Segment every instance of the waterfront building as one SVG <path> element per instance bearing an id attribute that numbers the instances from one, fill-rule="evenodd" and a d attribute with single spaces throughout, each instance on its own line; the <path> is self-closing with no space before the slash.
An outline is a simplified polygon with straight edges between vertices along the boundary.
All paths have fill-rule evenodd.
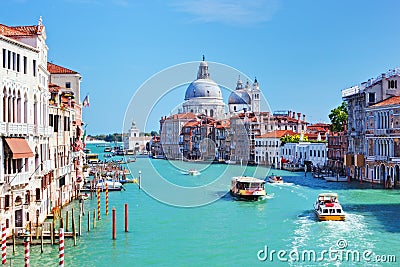
<path id="1" fill-rule="evenodd" d="M 348 169 L 348 173 L 352 178 L 360 180 L 366 178 L 365 159 L 367 150 L 366 135 L 366 108 L 389 98 L 393 96 L 400 95 L 400 88 L 398 84 L 400 85 L 400 69 L 394 69 L 380 75 L 358 85 L 342 90 L 342 99 L 347 102 L 348 108 L 348 125 L 347 130 L 348 148 L 348 152 L 345 159 L 345 164 Z M 388 118 L 388 113 L 381 116 Z"/>
<path id="2" fill-rule="evenodd" d="M 276 130 L 271 132 L 270 132 L 256 137 L 255 152 L 256 157 L 255 158 L 256 163 L 264 165 L 273 166 L 276 168 L 280 168 L 281 160 L 282 156 L 281 143 L 281 138 L 288 135 L 293 136 L 297 134 L 291 130 Z"/>
<path id="3" fill-rule="evenodd" d="M 194 113 L 188 112 L 190 113 L 181 113 L 172 115 L 168 117 L 162 117 L 160 121 L 160 145 L 161 151 L 156 151 L 157 155 L 163 155 L 167 158 L 172 159 L 182 159 L 182 153 L 181 146 L 178 144 L 182 143 L 181 136 L 181 132 L 184 125 L 188 122 L 198 117 Z"/>
<path id="4" fill-rule="evenodd" d="M 146 136 L 143 134 L 141 135 L 139 130 L 136 125 L 135 121 L 133 121 L 130 129 L 128 134 L 124 136 L 124 149 L 126 149 L 128 153 L 144 153 L 146 150 L 146 144 L 151 140 L 151 136 Z"/>
<path id="5" fill-rule="evenodd" d="M 29 221 L 43 220 L 47 214 L 46 202 L 42 200 L 42 177 L 50 177 L 50 160 L 48 150 L 49 137 L 51 133 L 48 126 L 48 104 L 49 94 L 48 89 L 49 73 L 47 69 L 47 57 L 46 32 L 41 18 L 36 26 L 8 26 L 0 24 L 0 46 L 1 51 L 0 70 L 2 107 L 0 111 L 0 134 L 2 138 L 0 145 L 0 196 L 1 204 L 0 215 L 1 221 L 5 222 L 7 229 L 15 227 L 23 227 Z"/>
<path id="6" fill-rule="evenodd" d="M 230 118 L 231 142 L 230 141 L 231 147 L 230 146 L 231 153 L 230 160 L 237 162 L 255 164 L 255 137 L 260 135 L 260 124 L 256 116 L 253 112 L 243 112 L 235 115 Z"/>
<path id="7" fill-rule="evenodd" d="M 298 164 L 303 165 L 309 165 L 317 167 L 321 167 L 326 166 L 327 162 L 327 149 L 326 142 L 303 142 L 301 141 L 297 143 L 286 143 L 281 147 L 282 153 L 281 151 L 282 156 L 286 162 Z"/>
<path id="8" fill-rule="evenodd" d="M 199 115 L 197 118 L 188 122 L 182 127 L 182 131 L 180 140 L 181 150 L 184 158 L 191 160 L 198 160 L 198 159 L 211 161 L 216 158 L 215 140 L 214 125 L 215 121 L 210 117 L 203 115 Z"/>
<path id="9" fill-rule="evenodd" d="M 0 111 L 0 134 L 2 138 L 0 145 L 0 156 L 1 160 L 0 171 L 0 220 L 6 223 L 7 229 L 18 227 L 25 227 L 28 222 L 42 222 L 53 209 L 69 202 L 76 192 L 74 183 L 77 173 L 82 173 L 79 158 L 73 156 L 71 145 L 81 138 L 76 127 L 71 127 L 71 123 L 80 126 L 81 120 L 81 111 L 79 103 L 75 103 L 75 94 L 79 94 L 79 87 L 74 84 L 69 89 L 52 83 L 52 74 L 56 74 L 47 60 L 46 32 L 41 17 L 37 25 L 29 26 L 12 26 L 0 25 L 0 39 L 1 59 L 0 71 L 2 107 Z M 78 160 L 74 164 L 74 157 Z"/>
<path id="10" fill-rule="evenodd" d="M 220 120 L 215 122 L 214 126 L 214 130 L 215 136 L 214 141 L 216 145 L 217 152 L 216 153 L 216 160 L 221 161 L 225 161 L 230 160 L 231 150 L 230 152 L 231 146 L 231 137 L 232 137 L 230 124 L 230 120 L 228 119 L 223 119 L 225 120 Z"/>
<path id="11" fill-rule="evenodd" d="M 366 130 L 365 134 L 366 138 L 366 154 L 365 179 L 372 182 L 385 184 L 387 187 L 398 186 L 400 185 L 400 96 L 393 96 L 366 108 Z"/>
<path id="12" fill-rule="evenodd" d="M 166 157 L 177 159 L 183 158 L 194 159 L 204 159 L 206 152 L 208 160 L 213 153 L 216 160 L 228 160 L 239 162 L 247 162 L 252 164 L 256 162 L 255 150 L 256 142 L 255 137 L 275 130 L 291 130 L 298 133 L 304 133 L 308 130 L 304 115 L 297 113 L 289 111 L 273 114 L 261 110 L 260 103 L 261 92 L 257 78 L 252 85 L 247 81 L 244 86 L 239 76 L 236 87 L 230 94 L 228 100 L 228 111 L 225 112 L 221 90 L 217 84 L 211 80 L 207 62 L 204 60 L 200 62 L 196 80 L 189 85 L 185 93 L 185 101 L 180 113 L 167 117 L 163 117 L 160 121 L 160 146 L 153 146 L 159 148 L 156 153 L 163 151 Z M 199 145 L 206 143 L 203 153 Z M 215 144 L 212 150 L 210 144 Z M 192 114 L 188 118 L 187 114 Z"/>
<path id="13" fill-rule="evenodd" d="M 328 159 L 327 164 L 330 170 L 335 177 L 337 173 L 342 176 L 345 175 L 344 162 L 345 155 L 347 154 L 347 134 L 345 130 L 341 132 L 333 132 L 328 135 L 328 144 L 327 148 L 328 152 Z"/>
<path id="14" fill-rule="evenodd" d="M 290 110 L 288 111 L 275 111 L 273 114 L 273 122 L 271 131 L 272 130 L 291 130 L 297 133 L 305 133 L 307 132 L 307 128 L 306 115 L 299 112 L 297 112 L 297 119 L 296 116 L 296 112 Z"/>

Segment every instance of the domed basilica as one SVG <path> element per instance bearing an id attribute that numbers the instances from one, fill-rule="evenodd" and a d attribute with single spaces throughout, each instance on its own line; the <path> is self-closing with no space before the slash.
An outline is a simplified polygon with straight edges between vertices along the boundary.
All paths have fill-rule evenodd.
<path id="1" fill-rule="evenodd" d="M 239 77 L 236 88 L 229 96 L 228 103 L 229 114 L 226 113 L 222 95 L 220 87 L 210 78 L 210 74 L 208 69 L 208 65 L 203 56 L 203 60 L 200 64 L 196 80 L 191 83 L 188 87 L 185 94 L 185 101 L 183 104 L 183 112 L 187 113 L 191 112 L 197 114 L 201 114 L 218 119 L 222 119 L 228 116 L 236 113 L 249 111 L 258 112 L 260 111 L 260 90 L 256 79 L 251 90 L 249 82 L 247 82 L 244 88 L 243 84 Z"/>

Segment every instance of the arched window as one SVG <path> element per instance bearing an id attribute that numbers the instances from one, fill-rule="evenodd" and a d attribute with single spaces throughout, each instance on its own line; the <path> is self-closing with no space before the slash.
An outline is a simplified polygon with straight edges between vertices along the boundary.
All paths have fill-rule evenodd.
<path id="1" fill-rule="evenodd" d="M 21 95 L 19 91 L 18 90 L 17 101 L 17 122 L 20 123 L 21 123 Z"/>
<path id="2" fill-rule="evenodd" d="M 210 117 L 213 117 L 214 116 L 214 112 L 212 108 L 210 111 Z"/>
<path id="3" fill-rule="evenodd" d="M 395 83 L 393 79 L 390 83 L 391 83 L 391 87 L 392 89 L 395 88 Z"/>

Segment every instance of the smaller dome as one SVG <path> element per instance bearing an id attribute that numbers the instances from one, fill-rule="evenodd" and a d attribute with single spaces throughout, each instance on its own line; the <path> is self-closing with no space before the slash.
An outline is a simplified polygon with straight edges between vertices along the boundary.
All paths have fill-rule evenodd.
<path id="1" fill-rule="evenodd" d="M 251 103 L 251 99 L 247 91 L 242 89 L 238 89 L 240 90 L 236 90 L 231 93 L 228 99 L 228 104 L 245 104 L 250 105 Z"/>

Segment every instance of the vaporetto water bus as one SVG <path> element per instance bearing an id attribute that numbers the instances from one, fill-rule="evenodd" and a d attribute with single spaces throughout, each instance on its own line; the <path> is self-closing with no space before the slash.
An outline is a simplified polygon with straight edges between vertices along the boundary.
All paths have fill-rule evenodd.
<path id="1" fill-rule="evenodd" d="M 233 177 L 231 181 L 231 187 L 230 191 L 231 195 L 238 199 L 243 200 L 248 200 L 252 201 L 259 200 L 265 198 L 266 194 L 265 187 L 265 181 L 252 177 L 246 177 L 240 176 L 238 177 Z"/>
<path id="2" fill-rule="evenodd" d="M 344 221 L 345 219 L 345 215 L 341 206 L 338 199 L 338 195 L 335 193 L 321 193 L 320 195 L 319 193 L 317 200 L 314 204 L 314 211 L 319 221 Z"/>

